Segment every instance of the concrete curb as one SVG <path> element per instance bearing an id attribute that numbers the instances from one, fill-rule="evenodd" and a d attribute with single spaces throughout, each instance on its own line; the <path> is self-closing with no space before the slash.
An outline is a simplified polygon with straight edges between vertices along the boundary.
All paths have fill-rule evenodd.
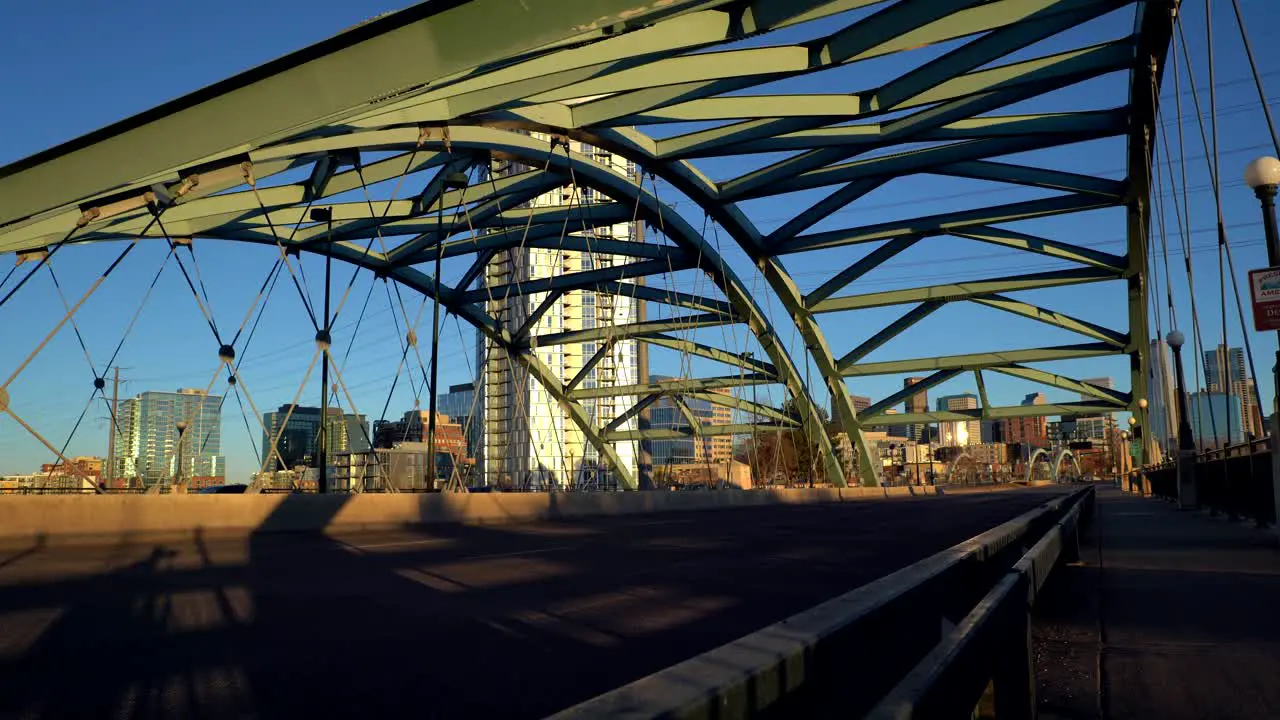
<path id="1" fill-rule="evenodd" d="M 188 535 L 198 532 L 221 536 L 285 532 L 325 532 L 396 528 L 444 523 L 483 525 L 570 518 L 793 504 L 832 503 L 937 494 L 931 487 L 777 489 L 734 491 L 594 493 L 510 493 L 362 495 L 69 495 L 0 497 L 0 544 L 43 542 L 113 542 L 156 536 Z"/>

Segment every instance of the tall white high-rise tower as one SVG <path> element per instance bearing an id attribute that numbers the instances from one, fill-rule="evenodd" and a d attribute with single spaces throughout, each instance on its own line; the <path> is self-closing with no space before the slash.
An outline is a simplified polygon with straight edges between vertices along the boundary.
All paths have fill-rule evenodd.
<path id="1" fill-rule="evenodd" d="M 567 413 L 532 375 L 485 336 L 478 335 L 482 424 L 477 459 L 479 473 L 486 484 L 542 487 L 589 483 L 612 484 L 617 480 L 608 473 L 597 452 Z M 625 295 L 575 290 L 560 295 L 548 309 L 541 307 L 548 297 L 546 292 L 495 297 L 485 303 L 486 311 L 513 334 L 536 312 L 544 312 L 530 330 L 531 336 L 622 325 L 642 317 L 641 302 Z M 600 352 L 604 354 L 577 387 L 586 388 L 635 385 L 645 380 L 639 344 L 635 339 L 619 340 L 604 349 L 608 341 L 600 339 L 589 342 L 535 347 L 536 357 L 566 383 Z M 533 280 L 621 265 L 631 260 L 624 256 L 546 248 L 522 247 L 497 253 L 485 268 L 480 287 L 492 289 Z M 569 184 L 532 199 L 524 207 L 580 207 L 610 201 L 589 189 Z M 582 404 L 598 428 L 635 405 L 636 395 L 585 399 Z M 571 220 L 563 231 L 568 235 L 643 242 L 640 223 L 623 222 L 589 231 Z M 572 150 L 585 155 L 623 175 L 634 176 L 635 166 L 625 159 L 583 143 L 571 142 Z M 640 477 L 637 441 L 615 443 L 614 450 L 635 477 Z M 500 175 L 512 175 L 529 169 L 514 163 L 501 169 Z M 637 429 L 635 417 L 617 429 Z"/>

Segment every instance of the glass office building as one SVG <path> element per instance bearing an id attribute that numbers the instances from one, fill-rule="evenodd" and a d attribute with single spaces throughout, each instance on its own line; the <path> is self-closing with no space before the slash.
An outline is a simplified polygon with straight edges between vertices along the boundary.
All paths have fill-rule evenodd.
<path id="1" fill-rule="evenodd" d="M 322 413 L 319 407 L 297 406 L 282 405 L 278 410 L 264 414 L 263 423 L 266 430 L 262 439 L 262 457 L 268 470 L 292 469 L 299 466 L 317 467 L 319 440 Z M 337 452 L 363 452 L 371 449 L 371 436 L 368 421 L 364 415 L 344 414 L 340 408 L 329 408 L 325 445 L 328 457 L 332 458 Z M 271 453 L 271 440 L 278 435 L 279 439 L 277 447 L 278 457 Z"/>
<path id="2" fill-rule="evenodd" d="M 1188 413 L 1193 435 L 1199 449 L 1221 447 L 1227 442 L 1233 444 L 1243 442 L 1244 430 L 1242 426 L 1241 399 L 1237 394 L 1229 396 L 1224 393 L 1202 391 L 1188 394 Z"/>
<path id="3" fill-rule="evenodd" d="M 198 389 L 180 389 L 175 392 L 146 391 L 133 398 L 120 401 L 115 420 L 115 434 L 114 477 L 149 486 L 161 481 L 170 481 L 178 476 L 178 422 L 187 422 L 187 428 L 182 435 L 182 478 L 202 484 L 218 484 L 225 475 L 225 460 L 221 452 L 221 396 L 209 395 Z"/>

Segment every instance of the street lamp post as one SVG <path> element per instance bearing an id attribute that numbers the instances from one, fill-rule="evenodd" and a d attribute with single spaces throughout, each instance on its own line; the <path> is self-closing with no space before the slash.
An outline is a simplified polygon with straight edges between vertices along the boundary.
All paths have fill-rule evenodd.
<path id="1" fill-rule="evenodd" d="M 1194 509 L 1197 505 L 1195 474 L 1195 445 L 1189 420 L 1183 372 L 1181 349 L 1185 341 L 1185 335 L 1177 330 L 1171 330 L 1166 339 L 1174 357 L 1178 424 L 1178 449 L 1176 459 L 1176 468 L 1178 503 L 1179 509 Z"/>
<path id="2" fill-rule="evenodd" d="M 188 424 L 185 420 L 181 420 L 176 423 L 176 427 L 178 435 L 176 462 L 173 484 L 174 489 L 181 487 L 183 456 L 183 445 L 184 435 L 187 428 Z"/>
<path id="3" fill-rule="evenodd" d="M 1275 201 L 1280 180 L 1280 160 L 1273 157 L 1260 157 L 1247 166 L 1245 174 L 1246 184 L 1252 188 L 1261 205 L 1269 267 L 1280 267 L 1280 233 L 1277 229 Z M 1280 437 L 1280 412 L 1275 411 L 1280 405 L 1280 349 L 1278 349 L 1272 375 L 1276 379 L 1272 422 L 1270 448 L 1272 459 L 1272 482 L 1274 507 L 1280 514 Z M 1280 339 L 1280 330 L 1276 335 Z"/>

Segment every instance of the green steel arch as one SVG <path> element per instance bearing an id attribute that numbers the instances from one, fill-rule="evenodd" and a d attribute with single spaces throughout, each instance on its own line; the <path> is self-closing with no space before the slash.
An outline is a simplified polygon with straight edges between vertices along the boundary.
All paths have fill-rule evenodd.
<path id="1" fill-rule="evenodd" d="M 0 253 L 54 249 L 75 227 L 74 242 L 147 234 L 147 201 L 174 199 L 165 212 L 170 233 L 275 243 L 264 218 L 297 218 L 311 202 L 379 180 L 438 168 L 415 198 L 390 202 L 376 219 L 353 203 L 334 203 L 333 242 L 316 228 L 301 232 L 296 247 L 350 260 L 429 294 L 434 280 L 416 268 L 439 243 L 447 255 L 476 254 L 478 261 L 455 288 L 442 288 L 440 302 L 509 348 L 575 338 L 520 338 L 493 323 L 466 290 L 487 253 L 516 238 L 496 224 L 526 200 L 575 178 L 614 200 L 608 207 L 545 209 L 521 242 L 573 243 L 552 230 L 558 221 L 605 222 L 631 211 L 664 229 L 676 245 L 641 249 L 628 278 L 693 266 L 712 277 L 725 300 L 646 290 L 647 300 L 698 310 L 701 326 L 745 321 L 769 357 L 767 364 L 701 345 L 691 350 L 786 385 L 806 430 L 821 441 L 829 480 L 845 482 L 801 372 L 741 280 L 693 226 L 637 183 L 581 157 L 547 150 L 525 130 L 580 140 L 624 156 L 687 196 L 735 240 L 768 283 L 802 339 L 840 423 L 859 448 L 861 482 L 878 483 L 861 427 L 1129 410 L 1146 426 L 1147 327 L 1145 275 L 1152 151 L 1160 83 L 1178 2 L 1167 0 L 681 0 L 650 5 L 634 0 L 530 0 L 515 7 L 499 0 L 423 4 L 370 21 L 336 37 L 0 170 Z M 878 362 L 863 358 L 948 303 L 972 302 L 1079 334 L 1077 344 Z M 885 292 L 837 295 L 859 278 L 928 237 L 996 245 L 1075 264 L 1071 269 Z M 1047 197 L 897 221 L 816 231 L 813 226 L 889 182 L 925 173 L 1052 191 Z M 1123 280 L 1128 292 L 1127 332 L 1009 297 L 1006 293 Z M 1006 227 L 1021 221 L 1111 207 L 1126 209 L 1127 253 L 1116 255 Z M 995 159 L 1104 138 L 1126 138 L 1126 178 L 1115 180 Z M 891 55 L 919 60 L 893 77 L 836 92 L 787 93 L 779 83 Z M 843 355 L 833 351 L 817 320 L 822 314 L 901 305 L 907 312 Z M 984 370 L 1088 395 L 1091 402 L 993 408 L 985 396 Z M 981 409 L 889 415 L 885 411 L 917 392 L 971 371 L 982 396 Z M 1104 354 L 1129 356 L 1131 392 L 1115 392 L 1028 365 Z M 787 255 L 874 244 L 874 249 L 805 294 L 783 262 Z M 484 196 L 468 198 L 440 184 L 448 172 L 505 158 L 548 167 L 494 180 Z M 929 372 L 920 384 L 880 399 L 858 416 L 845 389 L 847 377 Z M 766 234 L 741 207 L 743 202 L 807 191 L 829 192 Z M 1109 107 L 1087 107 L 1052 96 L 1053 91 L 1114 74 L 1127 74 L 1128 97 Z M 578 401 L 587 396 L 520 353 L 608 459 L 616 430 L 590 427 Z M 739 176 L 716 181 L 698 168 L 700 160 L 786 154 Z M 309 169 L 309 181 L 260 188 L 264 207 L 242 190 L 247 166 L 256 180 Z M 465 205 L 487 232 L 482 238 L 460 225 L 441 230 L 429 215 Z M 1067 31 L 1093 20 L 1129 22 L 1099 43 L 1083 44 Z M 596 275 L 548 283 L 546 290 L 616 288 L 618 279 Z M 381 233 L 412 237 L 384 254 L 362 252 L 357 241 Z M 1018 104 L 1047 97 L 1051 110 L 1017 111 Z M 688 382 L 692 392 L 730 383 L 729 379 Z M 633 329 L 662 344 L 661 326 Z M 365 163 L 365 151 L 398 154 Z"/>

